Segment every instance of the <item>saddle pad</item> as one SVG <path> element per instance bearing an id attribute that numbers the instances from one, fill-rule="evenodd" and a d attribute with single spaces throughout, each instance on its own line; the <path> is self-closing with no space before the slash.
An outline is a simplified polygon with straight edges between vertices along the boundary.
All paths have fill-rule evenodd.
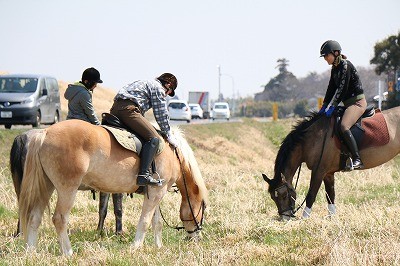
<path id="1" fill-rule="evenodd" d="M 387 125 L 383 115 L 379 110 L 372 118 L 364 119 L 362 121 L 362 126 L 365 131 L 365 135 L 362 141 L 360 148 L 361 149 L 373 146 L 381 146 L 387 144 L 389 141 L 389 134 Z"/>
<path id="2" fill-rule="evenodd" d="M 140 154 L 140 152 L 142 144 L 140 140 L 135 135 L 130 132 L 113 127 L 104 125 L 100 125 L 104 128 L 110 132 L 115 138 L 120 145 L 125 148 L 138 154 L 138 149 Z M 161 139 L 157 153 L 158 154 L 159 154 L 163 151 L 164 147 L 164 142 L 162 138 L 159 139 Z"/>

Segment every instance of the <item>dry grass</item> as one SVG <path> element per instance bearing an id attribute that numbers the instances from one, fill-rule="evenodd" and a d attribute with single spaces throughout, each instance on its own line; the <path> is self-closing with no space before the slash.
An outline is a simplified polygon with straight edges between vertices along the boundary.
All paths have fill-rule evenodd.
<path id="1" fill-rule="evenodd" d="M 358 172 L 336 174 L 337 215 L 332 218 L 327 217 L 326 201 L 322 186 L 314 205 L 311 218 L 306 220 L 298 219 L 287 222 L 277 221 L 277 211 L 267 192 L 266 183 L 262 180 L 261 173 L 272 175 L 277 148 L 268 138 L 270 130 L 279 124 L 287 131 L 293 121 L 260 123 L 248 120 L 242 123 L 203 125 L 187 125 L 182 128 L 193 149 L 210 193 L 203 239 L 200 243 L 189 243 L 184 240 L 185 233 L 164 227 L 163 237 L 164 247 L 155 249 L 150 228 L 143 250 L 132 252 L 130 248 L 139 216 L 142 197 L 137 195 L 132 198 L 125 197 L 123 204 L 124 213 L 123 226 L 125 233 L 121 238 L 113 235 L 115 225 L 111 207 L 105 225 L 107 234 L 101 238 L 95 231 L 97 224 L 97 201 L 92 200 L 89 192 L 79 192 L 70 219 L 70 235 L 75 253 L 70 259 L 60 255 L 54 228 L 47 213 L 41 227 L 37 253 L 26 253 L 21 239 L 11 237 L 16 225 L 17 206 L 9 171 L 5 163 L 0 164 L 0 264 L 21 265 L 183 265 L 398 265 L 400 261 L 400 221 L 398 217 L 400 193 L 399 169 L 397 165 L 397 159 L 377 168 Z M 179 223 L 179 194 L 169 193 L 162 202 L 162 210 L 167 221 L 174 225 Z M 298 187 L 299 201 L 305 198 L 311 172 L 303 166 Z M 0 130 L 1 149 L 9 150 L 11 138 L 5 136 L 4 131 Z M 2 158 L 1 162 L 6 162 L 8 158 Z"/>

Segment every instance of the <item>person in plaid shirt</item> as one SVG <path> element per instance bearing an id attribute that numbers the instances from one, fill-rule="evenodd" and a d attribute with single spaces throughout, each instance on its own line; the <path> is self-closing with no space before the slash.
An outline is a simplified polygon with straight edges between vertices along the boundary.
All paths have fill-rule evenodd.
<path id="1" fill-rule="evenodd" d="M 156 121 L 160 127 L 161 133 L 167 137 L 167 141 L 174 147 L 179 146 L 176 138 L 172 136 L 169 121 L 169 117 L 166 105 L 166 96 L 174 97 L 177 84 L 177 79 L 172 73 L 165 73 L 153 80 L 139 80 L 129 84 L 120 89 L 115 97 L 110 113 L 119 118 L 119 120 L 140 137 L 144 143 L 140 155 L 140 166 L 138 176 L 136 181 L 138 186 L 145 186 L 147 185 L 158 186 L 162 185 L 163 180 L 153 178 L 150 168 L 151 164 L 158 149 L 160 137 L 153 125 L 144 117 L 145 112 L 152 108 Z"/>

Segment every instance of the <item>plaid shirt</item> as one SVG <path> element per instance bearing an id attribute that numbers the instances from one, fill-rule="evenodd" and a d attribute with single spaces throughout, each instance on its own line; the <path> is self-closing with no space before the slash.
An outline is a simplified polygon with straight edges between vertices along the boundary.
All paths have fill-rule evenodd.
<path id="1" fill-rule="evenodd" d="M 170 132 L 169 118 L 166 106 L 166 94 L 164 89 L 161 84 L 158 80 L 151 80 L 147 81 L 136 81 L 125 86 L 121 89 L 119 91 L 113 100 L 122 99 L 127 99 L 131 100 L 137 104 L 141 111 L 143 116 L 149 109 L 153 108 L 153 112 L 156 120 L 160 128 L 160 130 L 168 136 Z"/>

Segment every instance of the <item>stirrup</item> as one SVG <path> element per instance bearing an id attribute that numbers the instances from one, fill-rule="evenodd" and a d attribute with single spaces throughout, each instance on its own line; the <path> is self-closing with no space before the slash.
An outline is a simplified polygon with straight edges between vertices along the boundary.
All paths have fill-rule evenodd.
<path id="1" fill-rule="evenodd" d="M 353 168 L 354 170 L 359 169 L 363 169 L 364 167 L 363 163 L 362 163 L 361 159 L 356 159 L 352 162 Z M 355 162 L 357 163 L 354 163 Z"/>
<path id="2" fill-rule="evenodd" d="M 150 175 L 138 175 L 136 180 L 136 184 L 139 186 L 148 186 L 146 185 L 155 186 L 162 186 L 162 185 L 164 181 L 163 179 L 155 179 Z"/>

